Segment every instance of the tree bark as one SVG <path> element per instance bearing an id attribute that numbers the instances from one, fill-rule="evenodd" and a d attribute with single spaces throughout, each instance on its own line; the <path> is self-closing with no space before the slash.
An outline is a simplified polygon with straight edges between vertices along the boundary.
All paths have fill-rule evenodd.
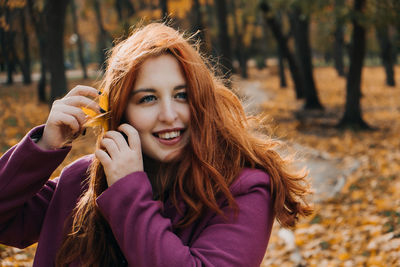
<path id="1" fill-rule="evenodd" d="M 280 86 L 281 88 L 285 88 L 287 87 L 287 83 L 286 78 L 284 66 L 284 59 L 282 51 L 280 47 L 280 46 L 277 47 L 278 59 L 278 63 L 280 79 Z"/>
<path id="2" fill-rule="evenodd" d="M 0 27 L 0 72 L 6 71 L 6 57 L 5 40 L 5 33 L 2 27 Z"/>
<path id="3" fill-rule="evenodd" d="M 44 15 L 43 13 L 34 8 L 33 0 L 28 0 L 27 5 L 30 16 L 31 22 L 34 27 L 36 35 L 38 42 L 39 49 L 40 65 L 41 63 L 40 72 L 41 74 L 37 89 L 38 96 L 38 100 L 43 103 L 46 103 L 46 91 L 45 93 L 46 82 L 46 33 L 45 35 L 46 29 L 46 25 Z"/>
<path id="4" fill-rule="evenodd" d="M 335 68 L 339 76 L 344 77 L 345 75 L 343 58 L 344 56 L 344 33 L 343 26 L 337 23 L 334 36 L 335 36 L 334 47 L 334 60 Z"/>
<path id="5" fill-rule="evenodd" d="M 242 78 L 248 78 L 247 61 L 246 48 L 244 44 L 243 39 L 244 39 L 243 32 L 246 27 L 247 23 L 247 19 L 244 17 L 242 18 L 243 24 L 239 25 L 238 19 L 236 15 L 236 11 L 237 7 L 235 5 L 235 1 L 232 0 L 230 1 L 231 5 L 231 11 L 233 19 L 235 40 L 235 44 L 234 51 L 239 64 L 240 73 Z M 238 30 L 241 29 L 241 31 Z"/>
<path id="6" fill-rule="evenodd" d="M 131 17 L 135 12 L 135 10 L 132 4 L 129 0 L 116 0 L 115 3 L 115 8 L 117 12 L 118 18 L 120 22 L 123 26 L 124 32 L 123 39 L 127 38 L 129 34 L 129 26 L 130 28 L 129 21 L 129 17 Z"/>
<path id="7" fill-rule="evenodd" d="M 2 45 L 2 49 L 4 52 L 4 59 L 7 72 L 7 80 L 6 84 L 11 86 L 14 82 L 13 77 L 13 73 L 15 70 L 15 59 L 13 58 L 13 54 L 12 50 L 14 46 L 14 33 L 12 30 L 12 17 L 10 13 L 11 12 L 7 5 L 8 1 L 6 0 L 4 4 L 4 9 L 3 9 L 5 21 L 6 24 L 9 25 L 9 29 L 10 30 L 6 31 L 1 28 L 2 34 L 2 40 L 1 38 Z"/>
<path id="8" fill-rule="evenodd" d="M 105 29 L 103 25 L 102 15 L 101 12 L 100 5 L 98 0 L 94 0 L 93 3 L 94 7 L 99 31 L 98 38 L 98 46 L 99 66 L 104 72 L 106 66 L 105 65 L 106 56 L 107 44 L 108 34 Z"/>
<path id="9" fill-rule="evenodd" d="M 14 69 L 14 66 L 10 57 L 9 46 L 8 41 L 9 43 L 9 32 L 4 31 L 1 27 L 0 29 L 0 35 L 1 49 L 3 56 L 4 63 L 5 69 L 7 72 L 7 79 L 6 84 L 9 85 L 13 84 L 13 78 L 12 74 Z"/>
<path id="10" fill-rule="evenodd" d="M 309 18 L 303 14 L 299 7 L 294 7 L 290 15 L 291 19 L 291 27 L 292 27 L 295 40 L 296 54 L 301 66 L 300 70 L 303 76 L 304 86 L 304 90 L 305 102 L 304 109 L 319 109 L 319 110 L 323 109 L 318 97 L 318 93 L 316 89 L 313 74 L 312 58 L 310 45 L 309 38 Z"/>
<path id="11" fill-rule="evenodd" d="M 221 70 L 226 77 L 230 77 L 232 70 L 232 61 L 231 50 L 230 39 L 228 34 L 227 17 L 227 11 L 226 0 L 216 0 L 215 4 L 216 4 L 217 17 L 218 23 L 219 50 L 220 60 L 220 64 L 223 69 Z"/>
<path id="12" fill-rule="evenodd" d="M 339 76 L 344 77 L 345 75 L 343 58 L 344 56 L 344 24 L 343 19 L 340 14 L 336 14 L 336 26 L 334 34 L 334 62 L 335 68 Z M 335 6 L 338 10 L 339 9 L 344 5 L 344 0 L 336 0 L 335 2 Z"/>
<path id="13" fill-rule="evenodd" d="M 169 16 L 168 11 L 169 13 L 168 8 L 168 1 L 166 0 L 160 0 L 160 4 L 162 15 L 162 20 L 167 20 L 168 16 Z"/>
<path id="14" fill-rule="evenodd" d="M 393 50 L 391 42 L 389 36 L 388 27 L 387 25 L 379 27 L 376 27 L 376 34 L 380 48 L 381 52 L 381 57 L 383 65 L 385 70 L 386 76 L 386 84 L 393 87 L 395 86 L 394 71 L 394 60 L 392 50 Z"/>
<path id="15" fill-rule="evenodd" d="M 346 101 L 344 114 L 338 125 L 341 128 L 347 127 L 351 128 L 366 129 L 370 128 L 366 122 L 362 118 L 360 103 L 361 95 L 361 81 L 363 62 L 365 54 L 366 44 L 366 36 L 365 29 L 359 22 L 354 15 L 353 22 L 353 34 L 352 36 L 353 42 L 350 53 L 350 64 L 347 76 L 346 93 Z M 354 5 L 354 11 L 357 15 L 362 13 L 365 6 L 365 0 L 355 0 Z"/>
<path id="16" fill-rule="evenodd" d="M 283 54 L 282 49 L 278 44 L 277 46 L 278 64 L 280 80 L 280 86 L 281 88 L 285 88 L 287 87 L 287 83 L 286 78 L 284 64 L 284 59 L 285 59 Z M 282 19 L 281 14 L 278 14 L 277 18 L 277 22 L 279 25 L 280 28 L 282 24 Z"/>
<path id="17" fill-rule="evenodd" d="M 290 71 L 295 87 L 296 98 L 299 99 L 304 97 L 304 87 L 302 79 L 299 68 L 293 55 L 290 51 L 287 44 L 287 40 L 283 34 L 280 25 L 275 18 L 270 15 L 270 8 L 268 3 L 265 1 L 260 4 L 260 7 L 264 14 L 264 17 L 268 26 L 269 26 L 276 40 L 278 45 L 281 49 L 282 53 L 288 62 Z"/>
<path id="18" fill-rule="evenodd" d="M 71 8 L 72 22 L 73 30 L 77 37 L 76 43 L 77 45 L 78 51 L 78 55 L 83 74 L 84 79 L 87 79 L 88 77 L 85 59 L 84 57 L 82 41 L 81 36 L 78 29 L 78 18 L 76 12 L 76 7 L 75 0 L 71 0 L 70 6 Z"/>
<path id="19" fill-rule="evenodd" d="M 29 42 L 29 38 L 26 29 L 25 8 L 24 8 L 20 10 L 20 16 L 21 32 L 23 40 L 23 56 L 24 54 L 23 62 L 21 65 L 23 76 L 23 83 L 26 84 L 30 84 L 31 82 L 31 64 L 30 55 Z"/>
<path id="20" fill-rule="evenodd" d="M 64 56 L 64 30 L 66 10 L 69 0 L 51 0 L 48 1 L 45 9 L 47 29 L 47 44 L 50 49 L 46 49 L 47 53 L 47 60 L 49 69 L 51 76 L 50 84 L 51 88 L 50 99 L 50 105 L 55 100 L 63 96 L 67 91 L 67 82 L 65 73 Z"/>
<path id="21" fill-rule="evenodd" d="M 201 5 L 199 1 L 200 0 L 193 0 L 192 9 L 191 8 L 192 17 L 191 22 L 192 20 L 192 26 L 193 32 L 197 32 L 198 30 L 198 34 L 197 36 L 200 41 L 200 49 L 203 53 L 208 54 L 210 53 L 209 45 L 207 40 L 206 37 L 205 29 L 203 21 L 203 16 L 201 10 Z"/>
<path id="22" fill-rule="evenodd" d="M 205 21 L 205 25 L 207 25 L 207 29 L 208 29 L 205 36 L 207 41 L 207 49 L 208 53 L 206 54 L 210 54 L 214 56 L 218 56 L 216 52 L 217 42 L 211 35 L 209 29 L 215 29 L 217 26 L 217 18 L 213 4 L 213 0 L 205 0 L 205 17 L 204 15 Z"/>

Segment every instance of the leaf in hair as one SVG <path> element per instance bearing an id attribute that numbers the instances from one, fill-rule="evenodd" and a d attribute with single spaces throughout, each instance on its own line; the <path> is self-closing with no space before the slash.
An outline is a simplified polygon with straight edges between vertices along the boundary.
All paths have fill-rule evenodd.
<path id="1" fill-rule="evenodd" d="M 100 114 L 88 108 L 82 107 L 83 112 L 89 117 L 89 120 L 85 123 L 84 127 L 100 127 L 105 131 L 109 130 L 108 129 L 108 122 L 107 118 L 109 106 L 108 103 L 108 97 L 105 93 L 101 93 L 98 98 L 97 100 L 101 109 L 102 109 Z"/>

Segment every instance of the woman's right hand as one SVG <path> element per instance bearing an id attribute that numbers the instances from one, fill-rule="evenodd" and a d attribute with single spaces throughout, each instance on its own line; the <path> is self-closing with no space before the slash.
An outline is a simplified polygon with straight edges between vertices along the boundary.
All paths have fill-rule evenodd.
<path id="1" fill-rule="evenodd" d="M 100 112 L 100 107 L 92 98 L 98 97 L 98 91 L 93 87 L 78 85 L 71 90 L 66 96 L 61 99 L 54 101 L 51 108 L 44 130 L 42 137 L 37 143 L 40 148 L 47 149 L 55 149 L 63 147 L 69 142 L 78 137 L 83 130 L 83 126 L 87 119 L 87 117 L 81 108 L 84 107 L 91 109 L 97 112 Z"/>

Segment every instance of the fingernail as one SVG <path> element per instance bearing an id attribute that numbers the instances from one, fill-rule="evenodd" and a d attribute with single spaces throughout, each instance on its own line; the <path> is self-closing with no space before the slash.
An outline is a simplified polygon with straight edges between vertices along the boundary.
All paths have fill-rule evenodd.
<path id="1" fill-rule="evenodd" d="M 74 138 L 75 139 L 79 136 L 79 132 L 76 133 L 72 135 L 72 140 L 70 140 L 71 144 Z"/>
<path id="2" fill-rule="evenodd" d="M 106 111 L 100 107 L 99 111 L 100 109 L 100 113 L 106 113 Z"/>
<path id="3" fill-rule="evenodd" d="M 85 137 L 86 133 L 87 128 L 84 128 L 82 134 L 83 137 L 84 135 Z"/>

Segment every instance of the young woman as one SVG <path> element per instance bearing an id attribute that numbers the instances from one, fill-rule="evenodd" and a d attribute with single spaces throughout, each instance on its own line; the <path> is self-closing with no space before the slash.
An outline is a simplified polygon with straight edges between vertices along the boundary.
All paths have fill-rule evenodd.
<path id="1" fill-rule="evenodd" d="M 307 215 L 312 211 L 303 200 L 307 192 L 303 176 L 289 173 L 285 161 L 272 149 L 277 143 L 253 131 L 257 119 L 247 118 L 237 97 L 217 79 L 190 41 L 177 31 L 162 24 L 151 24 L 134 31 L 129 37 L 114 47 L 108 61 L 108 66 L 100 86 L 101 96 L 109 104 L 101 107 L 96 100 L 99 92 L 92 87 L 82 86 L 75 87 L 63 98 L 54 102 L 45 125 L 35 128 L 24 137 L 22 141 L 4 154 L 0 160 L 0 242 L 11 246 L 24 247 L 39 241 L 33 266 L 259 266 L 266 250 L 274 217 L 285 227 L 293 227 L 299 216 Z M 80 159 L 65 168 L 59 178 L 47 180 L 69 152 L 72 140 L 80 134 L 89 122 L 82 108 L 87 108 L 99 114 L 107 125 L 98 139 L 95 153 Z"/>

